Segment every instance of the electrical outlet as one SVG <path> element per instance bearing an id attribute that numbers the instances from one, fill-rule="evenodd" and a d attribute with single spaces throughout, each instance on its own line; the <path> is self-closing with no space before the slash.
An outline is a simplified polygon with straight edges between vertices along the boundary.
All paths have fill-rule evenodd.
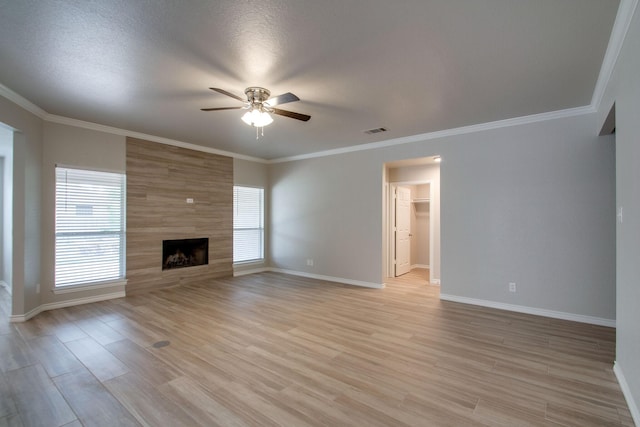
<path id="1" fill-rule="evenodd" d="M 510 282 L 509 285 L 509 292 L 515 293 L 516 291 L 516 283 L 514 282 Z"/>
<path id="2" fill-rule="evenodd" d="M 617 217 L 618 221 L 621 225 L 623 223 L 623 219 L 624 211 L 623 213 L 623 208 L 622 206 L 618 208 Z"/>
<path id="3" fill-rule="evenodd" d="M 192 198 L 187 198 L 186 201 L 187 204 L 192 204 L 194 203 L 194 199 Z"/>
<path id="4" fill-rule="evenodd" d="M 314 260 L 309 258 L 308 260 L 307 258 L 307 266 L 313 266 L 314 264 Z"/>

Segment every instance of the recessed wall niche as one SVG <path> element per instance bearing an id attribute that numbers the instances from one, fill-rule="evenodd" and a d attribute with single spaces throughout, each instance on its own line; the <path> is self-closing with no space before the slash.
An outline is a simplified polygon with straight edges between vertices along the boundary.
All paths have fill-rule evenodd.
<path id="1" fill-rule="evenodd" d="M 233 158 L 132 138 L 127 138 L 127 245 L 126 264 L 128 284 L 127 295 L 166 287 L 201 282 L 220 277 L 232 276 L 233 216 L 232 212 L 233 192 Z M 160 261 L 163 257 L 163 240 L 191 239 L 209 238 L 208 264 L 190 268 L 163 269 Z"/>

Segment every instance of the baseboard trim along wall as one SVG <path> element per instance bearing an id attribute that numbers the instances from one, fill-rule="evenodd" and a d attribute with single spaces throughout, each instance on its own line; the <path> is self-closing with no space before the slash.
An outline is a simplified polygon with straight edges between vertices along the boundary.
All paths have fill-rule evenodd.
<path id="1" fill-rule="evenodd" d="M 10 315 L 9 321 L 13 323 L 24 322 L 30 319 L 40 313 L 46 311 L 61 308 L 85 304 L 102 301 L 124 297 L 126 296 L 125 291 L 120 291 L 111 293 L 92 297 L 79 298 L 61 302 L 43 304 L 22 315 Z"/>
<path id="2" fill-rule="evenodd" d="M 276 268 L 270 268 L 263 270 L 274 272 L 299 276 L 309 278 L 345 284 L 357 286 L 377 289 L 381 289 L 386 286 L 382 283 L 377 283 L 354 280 L 336 277 L 321 275 L 299 271 Z"/>
<path id="3" fill-rule="evenodd" d="M 479 299 L 463 297 L 445 294 L 440 294 L 440 300 L 463 303 L 468 304 L 504 310 L 553 318 L 609 327 L 616 327 L 616 321 L 613 319 L 608 319 L 596 317 L 556 311 L 503 303 Z"/>
<path id="4" fill-rule="evenodd" d="M 411 266 L 411 269 L 420 268 L 429 269 L 430 267 L 429 265 L 425 264 L 415 264 Z"/>
<path id="5" fill-rule="evenodd" d="M 628 406 L 634 422 L 636 426 L 640 426 L 640 411 L 634 400 L 627 382 L 625 377 L 620 366 L 617 362 L 614 362 L 613 370 L 616 377 L 620 386 Z"/>

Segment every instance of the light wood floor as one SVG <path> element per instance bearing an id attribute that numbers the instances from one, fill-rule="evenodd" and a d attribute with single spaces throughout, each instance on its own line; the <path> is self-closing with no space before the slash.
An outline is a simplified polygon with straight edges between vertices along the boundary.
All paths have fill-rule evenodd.
<path id="1" fill-rule="evenodd" d="M 612 370 L 615 334 L 613 329 L 439 301 L 439 287 L 426 284 L 426 271 L 415 270 L 379 291 L 272 273 L 264 273 L 42 313 L 26 323 L 7 324 L 7 293 L 0 298 L 0 355 L 0 425 L 85 426 L 147 425 L 152 426 L 376 426 L 555 425 L 574 426 L 634 425 Z"/>

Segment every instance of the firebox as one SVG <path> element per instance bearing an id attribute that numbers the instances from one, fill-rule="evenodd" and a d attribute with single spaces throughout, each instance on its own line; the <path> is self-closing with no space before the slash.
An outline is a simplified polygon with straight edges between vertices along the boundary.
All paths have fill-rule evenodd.
<path id="1" fill-rule="evenodd" d="M 163 240 L 162 270 L 170 269 L 188 267 L 208 264 L 208 238 L 198 238 L 194 239 Z"/>

